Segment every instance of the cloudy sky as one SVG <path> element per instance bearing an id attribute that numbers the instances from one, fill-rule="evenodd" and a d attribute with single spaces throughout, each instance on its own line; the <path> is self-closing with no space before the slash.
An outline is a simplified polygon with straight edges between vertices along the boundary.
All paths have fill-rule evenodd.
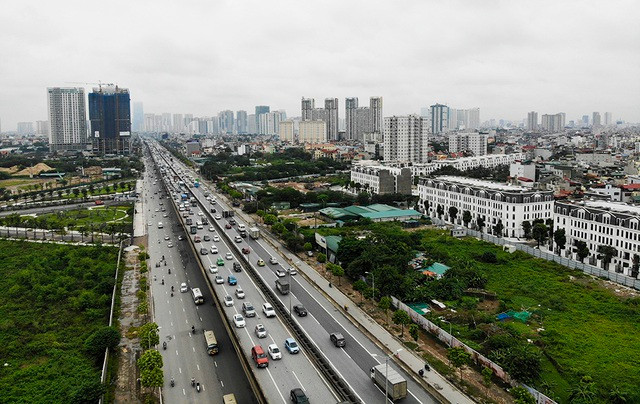
<path id="1" fill-rule="evenodd" d="M 480 107 L 482 121 L 490 118 L 522 120 L 531 109 L 544 113 L 566 112 L 568 121 L 596 111 L 612 111 L 613 117 L 640 123 L 640 2 L 634 0 L 580 1 L 461 0 L 457 1 L 365 0 L 269 1 L 261 0 L 105 1 L 3 1 L 0 17 L 0 116 L 3 130 L 14 130 L 18 121 L 46 120 L 46 87 L 78 85 L 68 82 L 113 82 L 130 89 L 134 101 L 143 101 L 145 112 L 192 113 L 197 116 L 214 115 L 225 109 L 252 111 L 256 104 L 270 105 L 272 109 L 285 109 L 290 117 L 300 115 L 300 97 L 315 97 L 317 106 L 326 97 L 340 97 L 340 116 L 344 116 L 344 97 L 357 96 L 366 104 L 370 95 L 384 96 L 384 115 L 415 113 L 437 101 L 458 108 Z"/>

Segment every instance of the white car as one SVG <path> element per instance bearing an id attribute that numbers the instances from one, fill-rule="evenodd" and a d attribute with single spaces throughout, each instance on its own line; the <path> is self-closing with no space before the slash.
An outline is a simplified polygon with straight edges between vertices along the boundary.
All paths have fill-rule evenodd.
<path id="1" fill-rule="evenodd" d="M 169 234 L 168 236 L 167 234 L 164 238 L 164 240 L 170 240 Z"/>
<path id="2" fill-rule="evenodd" d="M 215 278 L 215 283 L 218 284 L 224 284 L 224 282 L 225 282 L 223 277 L 219 275 L 218 274 Z"/>
<path id="3" fill-rule="evenodd" d="M 213 226 L 210 226 L 208 229 L 209 232 L 214 232 L 215 230 Z"/>
<path id="4" fill-rule="evenodd" d="M 220 241 L 220 237 L 216 235 L 215 234 L 212 238 L 212 239 L 214 242 L 218 242 Z"/>
<path id="5" fill-rule="evenodd" d="M 232 297 L 230 295 L 226 295 L 224 298 L 224 303 L 226 307 L 228 307 L 233 306 L 234 302 Z"/>
<path id="6" fill-rule="evenodd" d="M 255 333 L 258 338 L 265 338 L 267 335 L 267 331 L 263 324 L 257 324 L 255 327 Z"/>
<path id="7" fill-rule="evenodd" d="M 168 243 L 167 246 L 168 248 L 172 248 L 173 246 L 173 244 L 172 243 Z"/>
<path id="8" fill-rule="evenodd" d="M 165 213 L 164 215 L 163 213 L 163 217 L 166 218 L 168 217 L 168 214 Z"/>
<path id="9" fill-rule="evenodd" d="M 242 328 L 246 326 L 246 323 L 244 317 L 240 314 L 235 314 L 233 317 L 233 321 L 236 328 Z"/>
<path id="10" fill-rule="evenodd" d="M 236 288 L 235 294 L 238 299 L 244 299 L 245 297 L 245 292 L 241 289 L 243 288 L 237 287 L 239 288 Z"/>
<path id="11" fill-rule="evenodd" d="M 197 225 L 197 229 L 203 229 L 203 225 L 199 224 Z"/>
<path id="12" fill-rule="evenodd" d="M 262 310 L 264 314 L 267 318 L 274 317 L 276 316 L 276 313 L 274 309 L 270 303 L 264 303 L 262 306 Z"/>
<path id="13" fill-rule="evenodd" d="M 282 355 L 281 352 L 276 344 L 270 344 L 267 349 L 270 356 L 272 360 L 277 360 L 282 359 Z"/>
<path id="14" fill-rule="evenodd" d="M 182 283 L 181 283 L 180 287 L 180 291 L 181 293 L 185 293 L 188 292 L 188 288 L 186 283 L 184 282 Z"/>
<path id="15" fill-rule="evenodd" d="M 281 268 L 277 268 L 276 270 L 276 274 L 278 277 L 282 277 L 286 276 L 286 272 Z"/>
<path id="16" fill-rule="evenodd" d="M 221 215 L 216 215 L 213 217 L 217 220 L 221 220 L 222 219 Z"/>
<path id="17" fill-rule="evenodd" d="M 215 274 L 218 273 L 218 269 L 217 265 L 212 263 L 212 264 L 209 265 L 209 270 L 211 274 Z"/>
<path id="18" fill-rule="evenodd" d="M 198 216 L 203 216 L 204 215 L 202 211 L 199 211 L 198 214 Z"/>
<path id="19" fill-rule="evenodd" d="M 275 257 L 270 257 L 269 262 L 271 263 L 269 264 L 276 265 L 278 264 L 278 262 Z"/>
<path id="20" fill-rule="evenodd" d="M 233 255 L 229 252 L 227 253 L 226 253 L 225 257 L 227 260 L 231 260 L 233 259 Z"/>
<path id="21" fill-rule="evenodd" d="M 212 254 L 218 254 L 218 252 L 219 252 L 217 247 L 216 246 L 212 246 L 210 250 Z"/>
<path id="22" fill-rule="evenodd" d="M 235 236 L 234 242 L 235 241 L 237 243 L 241 243 L 242 241 L 242 240 L 241 236 Z"/>
<path id="23" fill-rule="evenodd" d="M 290 266 L 287 270 L 287 271 L 291 276 L 296 275 L 297 275 L 297 270 L 295 268 L 291 267 Z"/>

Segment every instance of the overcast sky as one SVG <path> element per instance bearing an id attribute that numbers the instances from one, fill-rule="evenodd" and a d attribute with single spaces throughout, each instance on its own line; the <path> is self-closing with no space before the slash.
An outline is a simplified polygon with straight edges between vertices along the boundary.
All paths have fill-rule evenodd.
<path id="1" fill-rule="evenodd" d="M 285 109 L 289 116 L 300 116 L 300 97 L 315 97 L 317 107 L 327 96 L 340 98 L 340 116 L 344 118 L 344 97 L 357 96 L 364 105 L 372 95 L 384 96 L 384 115 L 416 113 L 423 107 L 438 102 L 459 108 L 480 107 L 482 122 L 488 118 L 522 120 L 531 109 L 543 113 L 567 112 L 567 122 L 594 111 L 612 112 L 614 117 L 640 123 L 640 1 L 620 1 L 515 1 L 465 0 L 455 1 L 347 0 L 327 1 L 205 0 L 161 1 L 36 1 L 3 1 L 0 16 L 0 116 L 3 130 L 14 130 L 18 121 L 47 120 L 46 87 L 75 85 L 67 82 L 113 82 L 130 89 L 133 101 L 143 101 L 145 112 L 192 113 L 197 116 L 209 116 L 225 109 L 254 111 L 254 105 L 270 105 L 272 109 Z"/>

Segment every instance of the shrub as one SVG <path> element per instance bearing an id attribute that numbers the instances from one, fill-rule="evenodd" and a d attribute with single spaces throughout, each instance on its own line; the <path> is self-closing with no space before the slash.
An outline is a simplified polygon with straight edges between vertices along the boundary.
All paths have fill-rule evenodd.
<path id="1" fill-rule="evenodd" d="M 327 260 L 327 258 L 325 254 L 324 253 L 320 253 L 318 254 L 317 255 L 317 261 L 320 263 L 325 263 Z"/>
<path id="2" fill-rule="evenodd" d="M 104 353 L 106 348 L 115 349 L 119 344 L 121 337 L 119 331 L 114 327 L 102 327 L 91 334 L 84 342 L 84 350 L 92 357 L 97 360 L 101 358 Z"/>

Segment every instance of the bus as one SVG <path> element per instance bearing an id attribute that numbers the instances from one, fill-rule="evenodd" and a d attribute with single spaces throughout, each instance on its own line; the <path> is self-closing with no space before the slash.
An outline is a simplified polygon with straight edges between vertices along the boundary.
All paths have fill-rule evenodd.
<path id="1" fill-rule="evenodd" d="M 204 302 L 204 298 L 199 288 L 193 288 L 192 290 L 192 294 L 194 302 L 196 305 L 203 304 Z"/>
<path id="2" fill-rule="evenodd" d="M 219 349 L 218 344 L 213 331 L 209 330 L 205 330 L 204 332 L 204 336 L 207 349 L 207 353 L 210 355 L 214 355 L 218 353 Z"/>

